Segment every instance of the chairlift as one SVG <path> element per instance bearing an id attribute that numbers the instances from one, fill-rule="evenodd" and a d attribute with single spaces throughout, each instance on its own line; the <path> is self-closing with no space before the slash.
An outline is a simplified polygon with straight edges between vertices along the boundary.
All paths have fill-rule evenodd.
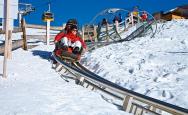
<path id="1" fill-rule="evenodd" d="M 44 12 L 42 16 L 42 19 L 45 23 L 48 19 L 50 21 L 54 21 L 54 17 L 53 13 L 52 13 L 48 11 L 46 12 Z"/>

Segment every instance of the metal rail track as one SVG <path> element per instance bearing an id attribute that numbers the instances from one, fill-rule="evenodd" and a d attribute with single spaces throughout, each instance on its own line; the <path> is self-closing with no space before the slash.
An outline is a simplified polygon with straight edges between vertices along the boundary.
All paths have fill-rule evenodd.
<path id="1" fill-rule="evenodd" d="M 58 57 L 54 54 L 53 55 L 54 59 L 58 62 L 58 66 L 57 66 L 56 70 L 62 73 L 62 74 L 64 73 L 60 71 L 64 71 L 67 70 L 76 78 L 73 78 L 77 81 L 76 83 L 87 87 L 91 86 L 91 88 L 92 90 L 97 89 L 111 96 L 116 99 L 120 100 L 122 102 L 121 105 L 124 111 L 132 113 L 134 114 L 137 115 L 152 114 L 159 115 L 167 114 L 167 113 L 171 115 L 188 115 L 188 109 L 187 109 L 174 105 L 155 99 L 138 93 L 127 89 L 120 86 L 101 77 L 90 71 L 79 63 L 77 62 L 71 63 L 67 63 L 63 61 Z M 62 68 L 60 69 L 58 69 L 57 68 L 58 68 Z"/>
<path id="2" fill-rule="evenodd" d="M 147 23 L 142 25 L 134 31 L 129 35 L 127 37 L 123 38 L 120 39 L 116 41 L 102 42 L 96 42 L 89 44 L 88 43 L 89 49 L 89 51 L 96 48 L 96 47 L 100 47 L 115 43 L 120 43 L 125 41 L 129 41 L 134 39 L 139 36 L 144 32 L 146 31 L 144 30 L 146 30 L 154 23 L 156 22 L 149 22 L 151 23 Z M 153 34 L 152 36 L 154 36 Z"/>
<path id="3" fill-rule="evenodd" d="M 62 74 L 63 74 L 62 70 L 66 70 L 71 73 L 74 77 L 68 77 L 75 80 L 77 84 L 79 84 L 86 87 L 87 88 L 91 87 L 92 90 L 96 89 L 101 92 L 111 96 L 112 97 L 117 100 L 121 101 L 121 105 L 115 104 L 122 107 L 121 108 L 127 112 L 133 113 L 133 114 L 137 115 L 150 114 L 161 115 L 165 114 L 176 115 L 188 115 L 188 109 L 187 109 L 174 105 L 155 99 L 124 88 L 101 77 L 90 71 L 79 63 L 77 62 L 73 63 L 69 63 L 69 64 L 63 61 L 58 57 L 57 57 L 53 54 L 54 59 L 57 61 L 60 69 L 56 69 Z M 117 41 L 109 42 L 98 42 L 94 44 L 93 44 L 89 44 L 94 47 L 99 47 L 107 45 L 114 43 L 120 43 L 125 41 L 129 41 L 139 36 L 147 30 L 154 22 L 149 22 L 151 23 L 144 24 L 142 25 L 133 32 L 128 36 L 125 38 L 121 39 Z M 63 76 L 67 77 L 68 76 L 62 75 Z"/>

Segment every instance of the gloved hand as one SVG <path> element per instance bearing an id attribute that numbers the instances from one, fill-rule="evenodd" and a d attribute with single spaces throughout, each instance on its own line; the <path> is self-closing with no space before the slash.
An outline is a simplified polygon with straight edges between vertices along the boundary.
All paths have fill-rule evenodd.
<path id="1" fill-rule="evenodd" d="M 61 47 L 61 46 L 60 42 L 56 42 L 55 44 L 55 48 L 58 49 L 62 48 Z"/>
<path id="2" fill-rule="evenodd" d="M 75 47 L 72 52 L 75 54 L 79 54 L 80 52 L 79 47 Z"/>
<path id="3" fill-rule="evenodd" d="M 68 51 L 68 46 L 63 46 L 65 45 L 61 46 L 61 49 L 64 51 Z"/>
<path id="4" fill-rule="evenodd" d="M 81 55 L 86 54 L 84 53 L 88 51 L 88 49 L 87 48 L 83 48 L 81 54 Z"/>

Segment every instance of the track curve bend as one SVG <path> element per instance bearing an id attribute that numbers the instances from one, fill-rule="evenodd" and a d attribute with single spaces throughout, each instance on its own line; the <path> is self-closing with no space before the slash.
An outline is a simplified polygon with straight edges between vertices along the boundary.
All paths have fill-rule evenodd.
<path id="1" fill-rule="evenodd" d="M 80 62 L 71 62 L 73 63 L 63 61 L 60 57 L 58 57 L 53 53 L 52 55 L 57 62 L 56 67 L 57 72 L 60 72 L 61 74 L 65 73 L 60 71 L 67 71 L 73 75 L 73 79 L 77 82 L 76 83 L 86 87 L 87 89 L 90 85 L 92 88 L 92 90 L 95 89 L 100 91 L 111 96 L 115 99 L 120 100 L 121 102 L 120 106 L 123 107 L 121 108 L 127 112 L 128 112 L 141 115 L 144 114 L 154 114 L 159 115 L 168 113 L 172 115 L 188 115 L 188 109 L 187 109 L 174 105 L 155 99 L 138 93 L 127 89 L 120 86 L 116 84 L 101 77 L 90 71 L 79 63 Z"/>

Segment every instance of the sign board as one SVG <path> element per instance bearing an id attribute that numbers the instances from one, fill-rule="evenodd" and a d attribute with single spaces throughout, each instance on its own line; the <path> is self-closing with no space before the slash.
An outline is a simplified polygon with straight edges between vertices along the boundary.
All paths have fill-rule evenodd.
<path id="1" fill-rule="evenodd" d="M 13 19 L 17 19 L 18 15 L 18 0 L 11 0 L 10 5 L 10 18 Z M 0 0 L 0 18 L 4 18 L 4 0 Z"/>

